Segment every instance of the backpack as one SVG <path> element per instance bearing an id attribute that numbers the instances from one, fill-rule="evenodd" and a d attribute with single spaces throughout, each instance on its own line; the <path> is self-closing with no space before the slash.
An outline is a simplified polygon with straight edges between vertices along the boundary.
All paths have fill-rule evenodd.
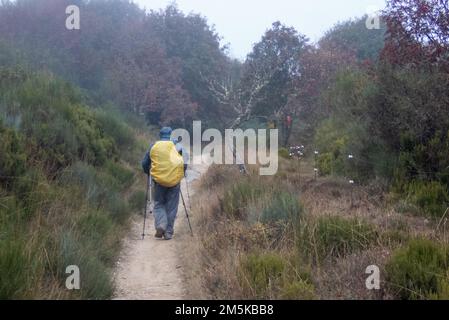
<path id="1" fill-rule="evenodd" d="M 151 175 L 155 181 L 155 182 L 164 187 L 171 188 L 176 186 L 180 183 L 184 176 L 184 164 L 183 157 L 178 152 L 175 145 L 172 141 L 160 141 L 155 143 L 150 152 L 151 162 Z"/>

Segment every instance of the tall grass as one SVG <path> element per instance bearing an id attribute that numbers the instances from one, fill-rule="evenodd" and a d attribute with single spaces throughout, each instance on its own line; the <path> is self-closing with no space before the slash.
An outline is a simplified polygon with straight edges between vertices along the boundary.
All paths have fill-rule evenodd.
<path id="1" fill-rule="evenodd" d="M 298 241 L 298 248 L 300 252 L 310 258 L 319 260 L 327 258 L 340 257 L 362 250 L 366 250 L 371 246 L 375 245 L 378 238 L 378 234 L 373 226 L 357 219 L 346 219 L 338 217 L 321 217 L 315 220 L 310 219 L 309 223 L 303 228 Z"/>
<path id="2" fill-rule="evenodd" d="M 446 242 L 444 220 L 439 227 L 443 231 L 435 232 L 435 226 L 423 218 L 408 216 L 394 210 L 381 190 L 364 187 L 351 188 L 345 180 L 322 177 L 315 181 L 312 167 L 298 167 L 296 161 L 281 160 L 279 173 L 273 177 L 259 177 L 256 170 L 249 168 L 250 174 L 243 177 L 233 166 L 212 166 L 202 180 L 194 205 L 195 219 L 201 232 L 199 245 L 195 246 L 194 261 L 198 268 L 193 278 L 199 283 L 192 285 L 196 288 L 207 289 L 207 297 L 222 299 L 303 299 L 330 298 L 365 299 L 418 298 L 423 296 L 429 299 L 445 297 L 447 291 L 445 249 L 439 249 L 439 242 Z M 366 267 L 376 264 L 388 278 L 380 291 L 366 291 Z M 431 235 L 434 239 L 422 247 L 428 249 L 404 249 L 418 236 L 427 237 Z M 298 171 L 306 169 L 313 173 L 308 175 Z M 418 292 L 416 296 L 406 295 L 410 291 Z"/>
<path id="3" fill-rule="evenodd" d="M 304 210 L 297 194 L 287 188 L 282 189 L 282 178 L 273 177 L 265 179 L 251 173 L 245 177 L 239 176 L 238 171 L 234 172 L 232 167 L 218 166 L 211 168 L 202 181 L 202 188 L 207 191 L 203 196 L 218 195 L 215 201 L 209 199 L 208 206 L 202 208 L 201 228 L 204 232 L 202 256 L 207 256 L 206 270 L 210 266 L 219 264 L 208 279 L 211 296 L 219 298 L 288 299 L 315 299 L 315 289 L 306 265 L 293 253 L 286 251 L 294 242 L 294 238 L 304 216 Z"/>
<path id="4" fill-rule="evenodd" d="M 423 239 L 412 240 L 406 247 L 396 251 L 386 267 L 388 280 L 388 284 L 393 292 L 402 299 L 449 299 L 449 252 L 448 248 L 431 241 Z"/>
<path id="5" fill-rule="evenodd" d="M 111 299 L 114 289 L 112 271 L 132 210 L 126 198 L 135 180 L 135 166 L 122 161 L 122 152 L 127 154 L 129 160 L 137 164 L 139 159 L 133 157 L 137 146 L 135 132 L 118 117 L 83 105 L 83 99 L 76 89 L 50 75 L 42 74 L 26 74 L 21 81 L 0 82 L 0 137 L 1 143 L 0 172 L 0 299 Z M 81 275 L 81 290 L 69 291 L 65 286 L 66 268 L 71 265 L 79 266 Z M 0 79 L 6 74 L 0 71 Z"/>

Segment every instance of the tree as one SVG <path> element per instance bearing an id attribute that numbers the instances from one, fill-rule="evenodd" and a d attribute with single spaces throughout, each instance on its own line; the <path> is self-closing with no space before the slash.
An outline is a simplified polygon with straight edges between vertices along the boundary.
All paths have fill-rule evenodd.
<path id="1" fill-rule="evenodd" d="M 197 14 L 186 15 L 178 9 L 176 5 L 170 5 L 164 10 L 150 13 L 146 29 L 156 31 L 167 54 L 168 58 L 179 62 L 181 70 L 182 87 L 188 92 L 191 98 L 198 106 L 198 116 L 208 125 L 221 126 L 227 113 L 223 105 L 217 103 L 209 89 L 209 82 L 226 77 L 234 66 L 234 62 L 226 56 L 226 48 L 220 45 L 221 39 L 212 26 L 208 25 L 207 19 Z"/>
<path id="2" fill-rule="evenodd" d="M 307 42 L 306 37 L 298 33 L 294 28 L 287 27 L 276 21 L 255 46 L 248 56 L 242 68 L 242 74 L 237 83 L 223 80 L 221 82 L 209 81 L 209 88 L 221 104 L 230 106 L 235 114 L 231 127 L 237 127 L 254 116 L 267 118 L 274 115 L 279 118 L 285 111 L 289 97 L 295 93 L 295 85 L 301 76 L 300 56 L 303 52 Z"/>
<path id="3" fill-rule="evenodd" d="M 329 52 L 336 52 L 348 56 L 353 56 L 360 62 L 367 60 L 374 62 L 378 60 L 385 43 L 385 39 L 386 27 L 385 23 L 381 20 L 380 29 L 368 29 L 366 26 L 366 21 L 368 17 L 365 14 L 365 16 L 352 20 L 353 19 L 337 24 L 331 29 L 320 39 L 318 44 L 319 48 Z"/>
<path id="4" fill-rule="evenodd" d="M 163 33 L 160 28 L 153 27 L 155 23 L 161 22 L 153 15 L 147 13 L 128 0 L 98 0 L 94 1 L 76 0 L 19 0 L 15 2 L 6 2 L 0 6 L 0 46 L 9 49 L 0 55 L 0 62 L 4 64 L 14 64 L 18 61 L 16 51 L 35 69 L 48 69 L 60 76 L 75 83 L 87 91 L 95 104 L 107 103 L 111 101 L 124 111 L 137 113 L 144 112 L 149 113 L 148 119 L 157 124 L 184 124 L 195 116 L 196 106 L 185 87 L 186 81 L 183 77 L 183 57 L 169 56 Z M 80 7 L 82 14 L 81 31 L 68 31 L 65 26 L 65 7 L 73 3 Z"/>
<path id="5" fill-rule="evenodd" d="M 407 64 L 416 66 L 433 65 L 437 65 L 449 72 L 449 4 L 448 0 L 388 0 L 387 7 L 384 12 L 384 18 L 388 27 L 388 35 L 386 44 L 382 55 L 385 60 L 396 65 L 403 65 Z"/>
<path id="6" fill-rule="evenodd" d="M 301 77 L 296 85 L 296 93 L 290 97 L 288 103 L 290 112 L 301 120 L 301 137 L 304 139 L 310 139 L 314 129 L 321 120 L 329 116 L 331 109 L 331 104 L 324 94 L 333 84 L 336 76 L 340 72 L 357 67 L 357 59 L 353 52 L 336 50 L 328 47 L 321 47 L 309 46 L 301 57 L 302 73 Z"/>
<path id="7" fill-rule="evenodd" d="M 244 104 L 248 105 L 252 111 L 258 115 L 263 115 L 268 116 L 273 115 L 280 116 L 285 110 L 289 98 L 295 91 L 295 85 L 301 77 L 302 71 L 302 66 L 300 62 L 301 55 L 305 50 L 307 38 L 297 32 L 294 28 L 286 27 L 279 22 L 275 22 L 270 30 L 266 32 L 261 41 L 254 46 L 252 53 L 249 54 L 244 66 L 243 74 L 241 85 L 244 100 Z"/>
<path id="8" fill-rule="evenodd" d="M 315 129 L 322 120 L 328 117 L 333 111 L 334 105 L 331 100 L 331 95 L 326 93 L 334 84 L 339 73 L 360 69 L 368 71 L 378 59 L 384 44 L 385 25 L 381 24 L 381 30 L 370 30 L 366 28 L 366 16 L 360 18 L 339 23 L 329 30 L 319 41 L 315 46 L 309 45 L 301 56 L 302 74 L 296 86 L 297 90 L 295 95 L 291 96 L 288 103 L 290 110 L 301 120 L 299 136 L 307 141 L 311 139 Z"/>

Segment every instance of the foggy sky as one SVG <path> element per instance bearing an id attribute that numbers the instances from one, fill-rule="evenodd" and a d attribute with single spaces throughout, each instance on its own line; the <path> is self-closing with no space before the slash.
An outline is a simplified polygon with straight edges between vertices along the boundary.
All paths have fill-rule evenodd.
<path id="1" fill-rule="evenodd" d="M 305 35 L 315 42 L 330 28 L 336 23 L 350 18 L 359 17 L 369 12 L 381 9 L 385 6 L 385 0 L 177 0 L 178 7 L 186 13 L 195 12 L 207 17 L 210 24 L 215 25 L 216 30 L 223 38 L 223 44 L 230 43 L 230 55 L 243 60 L 250 51 L 253 44 L 258 41 L 266 30 L 271 26 L 272 22 L 279 20 L 289 26 L 293 26 L 301 33 Z M 173 0 L 134 0 L 137 4 L 148 9 L 156 9 L 165 8 Z"/>

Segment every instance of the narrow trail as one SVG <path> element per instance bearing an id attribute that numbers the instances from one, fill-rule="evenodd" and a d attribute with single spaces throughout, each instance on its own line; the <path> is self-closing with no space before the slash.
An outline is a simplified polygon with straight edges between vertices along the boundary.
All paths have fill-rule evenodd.
<path id="1" fill-rule="evenodd" d="M 175 236 L 172 241 L 158 240 L 154 238 L 154 217 L 148 214 L 146 233 L 147 235 L 143 242 L 141 238 L 143 223 L 143 217 L 139 216 L 134 219 L 130 233 L 126 239 L 114 274 L 116 285 L 115 300 L 176 300 L 187 299 L 183 274 L 185 266 L 180 258 L 180 244 L 191 237 L 182 201 L 181 200 L 175 227 Z M 195 192 L 191 182 L 198 180 L 207 169 L 207 165 L 192 165 L 187 173 L 187 178 L 191 195 Z M 189 207 L 185 180 L 183 180 L 181 186 L 185 199 L 187 207 Z"/>

